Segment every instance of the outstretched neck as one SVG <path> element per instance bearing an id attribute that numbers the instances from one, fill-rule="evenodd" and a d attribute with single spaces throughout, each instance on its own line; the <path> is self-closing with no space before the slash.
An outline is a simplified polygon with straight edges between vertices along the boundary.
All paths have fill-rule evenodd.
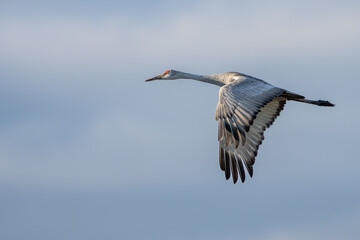
<path id="1" fill-rule="evenodd" d="M 179 79 L 191 79 L 199 81 L 204 82 L 215 85 L 219 86 L 223 86 L 226 84 L 223 82 L 214 75 L 199 75 L 182 72 L 177 71 L 176 78 Z"/>

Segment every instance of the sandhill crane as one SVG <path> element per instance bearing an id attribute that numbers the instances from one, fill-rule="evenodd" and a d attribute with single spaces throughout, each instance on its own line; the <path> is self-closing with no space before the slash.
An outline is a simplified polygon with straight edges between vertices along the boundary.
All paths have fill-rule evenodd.
<path id="1" fill-rule="evenodd" d="M 220 167 L 225 173 L 225 178 L 228 180 L 231 174 L 235 184 L 239 175 L 242 182 L 245 182 L 245 175 L 244 164 L 251 178 L 253 175 L 253 167 L 259 146 L 264 139 L 264 132 L 274 121 L 284 107 L 287 100 L 290 100 L 322 106 L 331 107 L 335 105 L 325 100 L 307 100 L 304 96 L 296 94 L 281 88 L 276 87 L 262 80 L 243 74 L 236 72 L 229 72 L 220 74 L 206 75 L 197 75 L 173 70 L 169 70 L 158 76 L 146 80 L 146 82 L 156 80 L 191 79 L 220 86 L 219 96 L 219 100 L 216 111 L 216 119 L 218 123 L 219 159 Z"/>

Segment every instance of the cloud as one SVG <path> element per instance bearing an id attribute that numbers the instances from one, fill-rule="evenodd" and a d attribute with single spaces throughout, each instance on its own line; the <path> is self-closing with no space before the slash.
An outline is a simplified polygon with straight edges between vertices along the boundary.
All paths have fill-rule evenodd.
<path id="1" fill-rule="evenodd" d="M 188 172 L 194 179 L 199 171 L 204 168 L 204 151 L 209 158 L 217 154 L 216 123 L 198 119 L 211 119 L 216 105 L 217 90 L 203 85 L 192 84 L 190 89 L 188 83 L 173 83 L 171 88 L 167 85 L 144 85 L 143 80 L 169 68 L 173 68 L 200 73 L 214 73 L 231 70 L 275 68 L 269 78 L 282 77 L 283 85 L 302 86 L 308 94 L 327 96 L 335 84 L 322 77 L 316 80 L 307 73 L 299 73 L 288 82 L 287 69 L 294 65 L 298 70 L 300 63 L 309 68 L 320 62 L 315 68 L 321 68 L 321 76 L 332 76 L 340 73 L 329 73 L 325 66 L 337 66 L 343 59 L 350 67 L 357 63 L 360 31 L 356 25 L 359 21 L 358 4 L 340 5 L 333 2 L 320 10 L 309 10 L 310 2 L 292 5 L 281 2 L 262 5 L 232 1 L 228 4 L 211 1 L 176 9 L 167 10 L 164 14 L 141 14 L 148 10 L 118 15 L 113 12 L 109 15 L 97 15 L 96 19 L 85 15 L 66 17 L 61 14 L 49 18 L 49 14 L 42 11 L 35 17 L 31 15 L 4 17 L 0 25 L 0 63 L 2 70 L 1 107 L 8 119 L 1 119 L 2 129 L 6 129 L 2 135 L 2 181 L 37 182 L 65 184 L 77 182 L 81 185 L 92 185 L 96 182 L 103 184 L 142 184 L 155 174 L 159 174 L 156 185 L 163 179 L 170 181 L 181 181 L 181 173 Z M 331 124 L 341 124 L 341 116 L 324 123 L 317 121 L 324 126 L 318 130 L 321 136 Z M 200 160 L 193 163 L 181 159 L 190 157 L 177 149 L 194 149 L 191 158 Z M 345 89 L 340 88 L 333 94 L 346 103 Z M 303 123 L 302 127 L 314 129 L 310 121 L 305 123 L 297 118 L 296 112 L 292 112 L 294 117 L 293 121 Z M 263 157 L 270 152 L 274 145 L 263 145 Z M 207 135 L 212 142 L 204 142 L 203 134 L 209 129 L 214 129 Z M 175 172 L 168 171 L 175 161 L 177 165 Z M 287 155 L 283 155 L 279 163 L 285 164 Z M 198 133 L 198 137 L 188 137 L 189 133 Z M 148 158 L 154 155 L 158 157 L 149 163 Z M 356 83 L 355 79 L 347 78 L 347 82 Z M 259 166 L 258 171 L 269 172 Z M 292 130 L 294 135 L 303 130 Z M 289 124 L 286 129 L 292 129 L 294 125 Z M 304 170 L 305 165 L 295 165 Z M 294 174 L 302 175 L 294 168 Z M 283 133 L 275 124 L 276 131 Z M 197 116 L 191 121 L 188 116 Z M 344 115 L 346 111 L 338 110 Z M 298 149 L 295 143 L 294 151 Z"/>
<path id="2" fill-rule="evenodd" d="M 229 59 L 240 64 L 257 62 L 263 59 L 276 59 L 280 57 L 293 58 L 308 58 L 310 51 L 312 56 L 319 57 L 334 57 L 355 50 L 354 47 L 360 38 L 360 32 L 355 24 L 360 20 L 357 12 L 358 6 L 350 5 L 346 8 L 331 8 L 331 4 L 315 14 L 310 11 L 308 15 L 304 17 L 305 6 L 301 6 L 278 3 L 255 9 L 253 4 L 244 4 L 231 2 L 230 7 L 216 2 L 212 2 L 184 11 L 177 11 L 173 8 L 172 15 L 166 17 L 166 21 L 157 21 L 158 15 L 148 17 L 141 22 L 128 16 L 105 16 L 96 21 L 84 17 L 79 19 L 53 18 L 28 18 L 10 19 L 1 23 L 0 30 L 2 37 L 0 41 L 0 49 L 2 53 L 1 62 L 10 63 L 27 68 L 54 72 L 63 69 L 72 72 L 103 68 L 114 71 L 115 67 L 125 71 L 129 69 L 133 70 L 137 66 L 168 62 L 178 64 L 191 58 L 197 61 L 215 63 Z"/>
<path id="3" fill-rule="evenodd" d="M 14 1 L 1 5 L 0 14 L 0 187 L 4 192 L 1 205 L 7 209 L 2 217 L 5 236 L 25 235 L 28 239 L 38 234 L 34 229 L 41 225 L 49 231 L 40 234 L 61 236 L 110 236 L 167 239 L 236 239 L 240 237 L 250 239 L 357 239 L 360 214 L 358 200 L 359 167 L 358 126 L 359 113 L 357 104 L 360 52 L 359 1 L 235 1 L 179 1 L 174 5 L 168 1 Z M 198 73 L 216 73 L 228 71 L 243 71 L 310 98 L 322 98 L 336 102 L 336 107 L 331 109 L 290 102 L 271 128 L 267 132 L 256 160 L 254 177 L 243 184 L 234 185 L 225 179 L 218 165 L 217 124 L 214 119 L 219 88 L 197 82 L 180 81 L 143 83 L 145 79 L 161 73 L 169 68 Z"/>
<path id="4" fill-rule="evenodd" d="M 356 223 L 359 222 L 360 214 L 359 209 L 353 209 L 354 212 L 342 213 L 334 218 L 326 219 L 320 223 L 312 224 L 307 224 L 301 223 L 302 227 L 293 226 L 287 229 L 285 228 L 273 229 L 263 237 L 255 237 L 254 239 L 260 240 L 263 239 L 271 240 L 276 239 L 280 240 L 285 239 L 324 239 L 340 239 L 338 238 L 355 239 L 358 235 L 359 231 L 354 229 L 356 229 Z"/>

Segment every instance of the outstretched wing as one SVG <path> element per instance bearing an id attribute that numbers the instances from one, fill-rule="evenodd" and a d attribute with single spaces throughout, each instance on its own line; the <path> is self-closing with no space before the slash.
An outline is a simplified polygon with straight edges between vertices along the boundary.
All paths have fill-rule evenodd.
<path id="1" fill-rule="evenodd" d="M 224 172 L 227 180 L 232 174 L 234 183 L 236 183 L 239 175 L 242 182 L 245 182 L 245 174 L 244 165 L 251 177 L 253 174 L 253 167 L 258 149 L 264 138 L 264 132 L 274 121 L 284 107 L 286 100 L 282 95 L 286 90 L 279 88 L 255 78 L 248 77 L 243 80 L 238 80 L 231 83 L 220 88 L 219 97 L 219 101 L 216 112 L 216 119 L 219 123 L 218 135 L 219 145 L 219 155 L 220 167 Z"/>

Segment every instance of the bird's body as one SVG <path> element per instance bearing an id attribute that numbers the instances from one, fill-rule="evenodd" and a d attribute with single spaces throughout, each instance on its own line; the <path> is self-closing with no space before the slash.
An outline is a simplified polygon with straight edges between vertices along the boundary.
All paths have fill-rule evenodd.
<path id="1" fill-rule="evenodd" d="M 231 72 L 211 75 L 196 75 L 173 70 L 169 70 L 163 74 L 145 81 L 159 80 L 192 79 L 220 86 L 219 97 L 219 101 L 216 111 L 216 119 L 219 123 L 218 132 L 220 168 L 224 171 L 227 180 L 232 175 L 234 183 L 236 183 L 239 175 L 242 182 L 245 182 L 245 167 L 252 178 L 253 172 L 253 167 L 258 149 L 264 138 L 264 132 L 274 121 L 284 107 L 286 101 L 290 100 L 312 104 L 320 106 L 335 106 L 327 101 L 320 100 L 316 101 L 305 99 L 305 97 L 274 86 L 262 80 L 243 74 L 235 72 Z"/>

